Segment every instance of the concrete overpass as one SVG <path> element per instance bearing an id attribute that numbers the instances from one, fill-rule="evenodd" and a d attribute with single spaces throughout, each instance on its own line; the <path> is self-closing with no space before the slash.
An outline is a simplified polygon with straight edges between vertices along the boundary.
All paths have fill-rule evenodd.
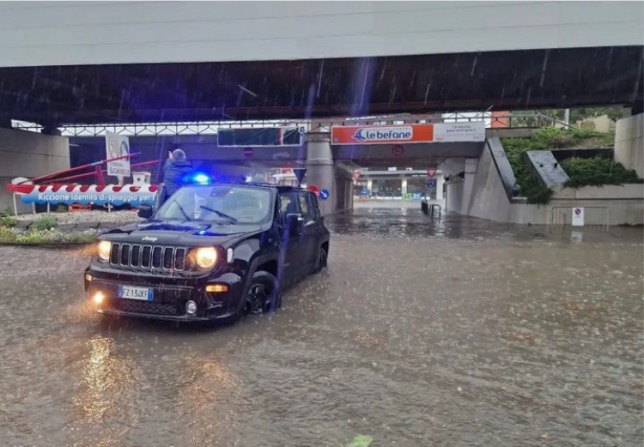
<path id="1" fill-rule="evenodd" d="M 531 108 L 602 104 L 622 104 L 639 107 L 643 94 L 642 75 L 644 11 L 640 2 L 264 2 L 55 2 L 7 2 L 0 5 L 0 118 L 6 126 L 11 118 L 32 121 L 51 127 L 72 123 L 175 121 L 332 116 L 361 116 L 382 113 Z"/>

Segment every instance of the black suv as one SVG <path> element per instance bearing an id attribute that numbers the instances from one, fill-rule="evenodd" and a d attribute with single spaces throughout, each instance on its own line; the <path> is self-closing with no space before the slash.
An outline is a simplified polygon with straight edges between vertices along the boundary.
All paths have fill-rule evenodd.
<path id="1" fill-rule="evenodd" d="M 323 223 L 316 197 L 313 193 L 292 187 L 250 184 L 215 184 L 206 186 L 185 186 L 171 197 L 153 214 L 150 209 L 138 211 L 140 216 L 147 218 L 147 222 L 122 227 L 103 234 L 99 237 L 98 252 L 85 272 L 85 288 L 100 313 L 105 314 L 181 321 L 234 320 L 246 314 L 273 311 L 281 305 L 281 291 L 307 276 L 326 267 L 329 250 L 329 233 Z"/>

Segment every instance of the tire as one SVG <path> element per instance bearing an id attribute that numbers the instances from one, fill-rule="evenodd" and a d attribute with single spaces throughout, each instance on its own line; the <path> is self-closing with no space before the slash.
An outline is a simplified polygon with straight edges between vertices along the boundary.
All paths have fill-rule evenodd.
<path id="1" fill-rule="evenodd" d="M 314 273 L 318 273 L 327 267 L 328 261 L 328 254 L 326 250 L 323 246 L 321 246 L 315 268 Z"/>
<path id="2" fill-rule="evenodd" d="M 253 276 L 245 298 L 242 304 L 242 314 L 256 314 L 273 312 L 277 310 L 281 307 L 281 295 L 279 282 L 275 276 L 270 273 L 263 271 L 258 271 Z"/>

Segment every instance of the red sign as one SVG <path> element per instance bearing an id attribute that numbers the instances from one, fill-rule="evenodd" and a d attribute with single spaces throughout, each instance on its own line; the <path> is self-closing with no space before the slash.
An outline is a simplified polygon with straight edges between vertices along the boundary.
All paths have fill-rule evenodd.
<path id="1" fill-rule="evenodd" d="M 254 151 L 252 148 L 248 147 L 243 150 L 243 152 L 244 156 L 248 157 L 252 157 L 254 155 Z"/>
<path id="2" fill-rule="evenodd" d="M 427 168 L 427 176 L 431 178 L 433 178 L 435 176 L 437 169 L 435 168 Z"/>
<path id="3" fill-rule="evenodd" d="M 317 195 L 319 195 L 319 189 L 314 185 L 309 185 L 307 188 L 308 191 L 312 192 Z"/>
<path id="4" fill-rule="evenodd" d="M 331 128 L 331 141 L 333 145 L 381 144 L 400 143 L 424 143 L 434 141 L 434 128 L 432 124 L 407 124 L 403 125 L 379 126 L 335 126 Z"/>
<path id="5" fill-rule="evenodd" d="M 404 147 L 401 145 L 396 145 L 392 147 L 392 154 L 395 156 L 401 156 L 404 152 Z"/>

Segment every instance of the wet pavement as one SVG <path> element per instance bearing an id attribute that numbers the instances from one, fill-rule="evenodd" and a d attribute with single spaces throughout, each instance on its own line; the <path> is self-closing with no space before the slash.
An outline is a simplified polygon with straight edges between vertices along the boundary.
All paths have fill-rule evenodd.
<path id="1" fill-rule="evenodd" d="M 234 326 L 216 329 L 176 327 L 165 323 L 100 319 L 83 300 L 82 271 L 88 260 L 87 251 L 0 248 L 0 446 L 345 446 L 357 433 L 373 436 L 373 446 L 633 446 L 643 444 L 644 357 L 643 258 L 642 228 L 574 231 L 503 225 L 452 216 L 430 219 L 416 210 L 365 208 L 326 220 L 333 232 L 328 270 L 306 280 L 284 295 L 284 308 L 275 315 L 252 317 Z"/>

